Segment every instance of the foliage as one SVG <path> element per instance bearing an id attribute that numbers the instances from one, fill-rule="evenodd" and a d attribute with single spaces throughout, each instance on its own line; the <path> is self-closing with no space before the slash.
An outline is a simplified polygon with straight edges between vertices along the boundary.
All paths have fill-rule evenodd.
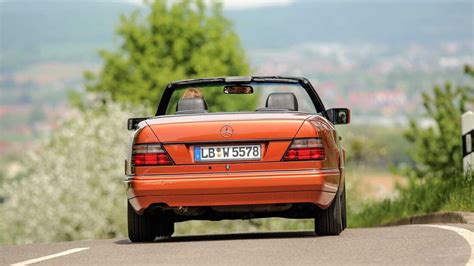
<path id="1" fill-rule="evenodd" d="M 461 116 L 466 110 L 466 105 L 473 103 L 473 99 L 474 87 L 467 85 L 463 86 L 453 87 L 450 83 L 446 83 L 444 87 L 435 86 L 432 96 L 427 93 L 422 93 L 424 107 L 428 117 L 434 121 L 434 127 L 424 128 L 418 126 L 415 120 L 411 121 L 409 130 L 405 133 L 406 138 L 411 144 L 412 148 L 408 150 L 410 157 L 417 163 L 405 172 L 410 176 L 421 178 L 437 177 L 440 178 L 454 178 L 462 172 L 462 151 L 461 130 Z M 465 71 L 469 76 L 474 77 L 470 67 L 466 66 Z"/>
<path id="2" fill-rule="evenodd" d="M 123 182 L 123 161 L 119 158 L 124 158 L 126 153 L 127 139 L 124 120 L 133 115 L 114 103 L 98 109 L 75 114 L 55 131 L 49 140 L 30 153 L 23 162 L 25 171 L 15 179 L 5 180 L 0 193 L 6 199 L 0 206 L 0 231 L 5 243 L 24 243 L 57 241 L 124 236 L 126 225 L 126 209 Z"/>
<path id="3" fill-rule="evenodd" d="M 113 100 L 149 106 L 156 106 L 158 99 L 168 82 L 175 80 L 200 77 L 247 74 L 249 70 L 244 53 L 238 37 L 234 32 L 230 23 L 222 14 L 222 7 L 221 3 L 213 2 L 208 8 L 202 0 L 193 1 L 187 0 L 169 2 L 164 0 L 158 0 L 149 2 L 150 11 L 145 17 L 138 10 L 128 16 L 122 16 L 117 32 L 123 42 L 119 50 L 114 52 L 101 50 L 100 54 L 105 64 L 98 76 L 86 71 L 87 89 L 91 92 L 106 92 L 110 94 Z"/>

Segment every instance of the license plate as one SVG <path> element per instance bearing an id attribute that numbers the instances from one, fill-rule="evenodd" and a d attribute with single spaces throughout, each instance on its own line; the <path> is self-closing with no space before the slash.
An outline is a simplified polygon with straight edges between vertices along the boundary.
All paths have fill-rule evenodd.
<path id="1" fill-rule="evenodd" d="M 234 146 L 194 146 L 194 161 L 222 161 L 245 160 L 261 160 L 261 145 L 236 145 Z"/>

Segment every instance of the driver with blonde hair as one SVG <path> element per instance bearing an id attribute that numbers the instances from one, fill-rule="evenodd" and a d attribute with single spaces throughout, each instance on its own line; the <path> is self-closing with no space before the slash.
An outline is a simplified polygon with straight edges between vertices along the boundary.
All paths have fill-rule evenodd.
<path id="1" fill-rule="evenodd" d="M 202 98 L 203 96 L 203 94 L 201 90 L 197 88 L 191 87 L 192 88 L 187 88 L 183 94 L 181 98 L 182 99 L 198 98 Z"/>

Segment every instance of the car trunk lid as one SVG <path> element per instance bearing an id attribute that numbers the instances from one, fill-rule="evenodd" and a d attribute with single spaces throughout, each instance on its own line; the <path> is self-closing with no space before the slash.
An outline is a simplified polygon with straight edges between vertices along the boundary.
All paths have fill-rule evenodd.
<path id="1" fill-rule="evenodd" d="M 167 144 L 176 143 L 205 143 L 228 142 L 242 142 L 265 141 L 279 139 L 290 139 L 294 137 L 305 120 L 312 115 L 300 113 L 236 113 L 234 114 L 215 114 L 172 116 L 164 116 L 148 120 L 147 122 L 161 143 Z"/>

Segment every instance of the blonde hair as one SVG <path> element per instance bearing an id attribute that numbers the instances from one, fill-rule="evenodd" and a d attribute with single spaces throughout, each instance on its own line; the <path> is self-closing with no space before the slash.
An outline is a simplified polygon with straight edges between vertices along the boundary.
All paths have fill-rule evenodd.
<path id="1" fill-rule="evenodd" d="M 187 88 L 183 94 L 181 98 L 183 99 L 196 98 L 203 97 L 202 91 L 200 89 L 196 88 Z"/>

